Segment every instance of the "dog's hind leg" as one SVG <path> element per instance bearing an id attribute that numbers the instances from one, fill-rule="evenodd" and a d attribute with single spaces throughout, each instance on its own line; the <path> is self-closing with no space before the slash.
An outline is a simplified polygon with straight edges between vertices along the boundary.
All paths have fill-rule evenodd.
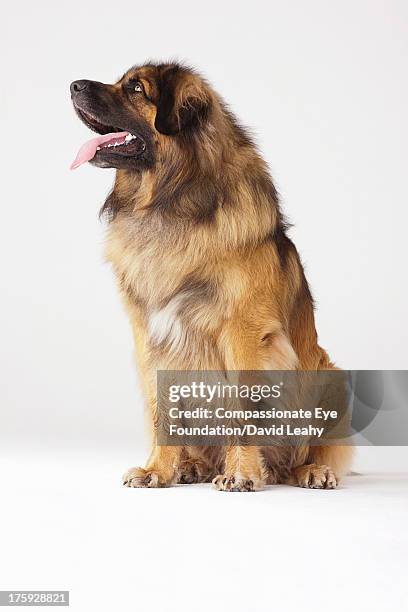
<path id="1" fill-rule="evenodd" d="M 351 465 L 353 450 L 352 446 L 336 446 L 316 446 L 310 447 L 307 462 L 294 468 L 290 477 L 288 483 L 307 488 L 332 489 L 336 488 L 341 479 L 349 470 Z"/>
<path id="2" fill-rule="evenodd" d="M 215 475 L 214 469 L 201 451 L 200 447 L 184 447 L 178 470 L 178 475 L 177 482 L 180 484 L 193 484 L 197 483 L 210 482 Z"/>

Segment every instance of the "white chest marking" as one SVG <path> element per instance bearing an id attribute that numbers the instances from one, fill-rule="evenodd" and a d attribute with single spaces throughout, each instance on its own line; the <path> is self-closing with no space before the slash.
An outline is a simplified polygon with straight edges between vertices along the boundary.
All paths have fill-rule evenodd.
<path id="1" fill-rule="evenodd" d="M 156 345 L 165 341 L 171 348 L 175 350 L 182 340 L 183 335 L 182 324 L 179 315 L 184 295 L 180 294 L 175 297 L 162 309 L 153 311 L 149 317 L 148 328 L 150 340 Z"/>

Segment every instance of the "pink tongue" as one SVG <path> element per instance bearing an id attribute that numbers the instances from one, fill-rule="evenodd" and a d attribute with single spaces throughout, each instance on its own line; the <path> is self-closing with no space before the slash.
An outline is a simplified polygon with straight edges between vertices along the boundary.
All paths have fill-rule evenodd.
<path id="1" fill-rule="evenodd" d="M 95 156 L 98 147 L 102 147 L 102 145 L 113 144 L 117 143 L 122 145 L 129 133 L 127 132 L 116 132 L 99 136 L 90 140 L 83 144 L 79 150 L 75 159 L 71 164 L 70 169 L 73 170 L 77 168 L 81 165 L 91 160 Z"/>

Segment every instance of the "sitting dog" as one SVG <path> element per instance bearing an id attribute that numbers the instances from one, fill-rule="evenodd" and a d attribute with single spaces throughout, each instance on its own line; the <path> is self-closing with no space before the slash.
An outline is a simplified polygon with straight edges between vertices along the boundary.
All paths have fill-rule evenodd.
<path id="1" fill-rule="evenodd" d="M 340 478 L 348 471 L 351 457 L 350 446 L 226 446 L 222 447 L 162 446 L 157 444 L 157 401 L 156 382 L 157 370 L 325 370 L 333 367 L 326 352 L 319 346 L 315 327 L 313 301 L 296 248 L 288 236 L 277 193 L 265 163 L 247 133 L 208 83 L 194 71 L 177 63 L 148 64 L 132 68 L 114 85 L 81 79 L 70 84 L 73 104 L 80 119 L 99 135 L 82 146 L 72 167 L 88 162 L 101 168 L 117 168 L 115 184 L 101 211 L 109 223 L 106 252 L 113 267 L 134 334 L 137 357 L 150 414 L 153 447 L 145 468 L 132 468 L 124 475 L 124 484 L 130 487 L 156 487 L 212 480 L 219 491 L 256 491 L 271 483 L 290 483 L 309 488 L 335 488 Z"/>

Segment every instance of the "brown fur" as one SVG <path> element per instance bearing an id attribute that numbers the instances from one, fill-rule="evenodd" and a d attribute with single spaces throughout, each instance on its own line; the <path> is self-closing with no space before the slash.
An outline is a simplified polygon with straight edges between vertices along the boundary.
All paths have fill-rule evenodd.
<path id="1" fill-rule="evenodd" d="M 128 486 L 161 486 L 179 482 L 214 481 L 216 488 L 223 490 L 258 490 L 267 483 L 288 482 L 302 486 L 332 488 L 349 467 L 351 452 L 349 447 L 258 448 L 254 447 L 209 448 L 156 446 L 157 405 L 156 390 L 157 369 L 196 370 L 324 369 L 333 367 L 326 353 L 318 344 L 311 295 L 296 248 L 286 234 L 287 228 L 280 210 L 276 191 L 265 164 L 251 140 L 209 85 L 193 71 L 176 65 L 150 65 L 130 70 L 114 87 L 119 91 L 126 79 L 135 78 L 144 84 L 146 96 L 131 111 L 143 118 L 154 136 L 155 163 L 139 172 L 118 169 L 113 191 L 102 210 L 110 219 L 106 248 L 107 258 L 112 263 L 134 332 L 137 357 L 148 402 L 152 433 L 152 452 L 145 468 L 133 468 L 123 477 Z M 152 331 L 152 320 L 161 315 L 168 329 L 155 335 Z M 171 315 L 178 320 L 177 334 L 171 324 Z"/>

